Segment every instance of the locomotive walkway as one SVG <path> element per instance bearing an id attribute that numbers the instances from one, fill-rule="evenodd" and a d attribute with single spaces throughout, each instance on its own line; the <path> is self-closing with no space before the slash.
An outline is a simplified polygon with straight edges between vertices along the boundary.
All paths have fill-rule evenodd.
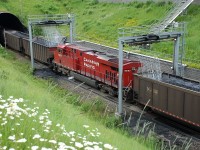
<path id="1" fill-rule="evenodd" d="M 99 51 L 103 51 L 108 53 L 109 54 L 113 54 L 117 56 L 118 54 L 118 49 L 114 48 L 99 44 L 90 42 L 88 41 L 82 41 L 77 43 L 83 46 L 88 47 L 95 49 Z M 200 82 L 200 70 L 192 68 L 186 67 L 184 69 L 183 77 L 186 78 L 192 79 Z M 137 60 L 145 62 L 149 62 L 150 63 L 155 61 L 155 58 L 153 57 L 148 56 L 139 54 L 133 53 L 124 52 L 124 56 L 128 56 L 129 58 L 133 60 Z M 172 74 L 173 72 L 172 68 L 171 70 L 172 65 L 173 65 L 171 61 L 167 61 L 162 59 L 159 59 L 160 62 L 161 72 L 164 72 Z"/>

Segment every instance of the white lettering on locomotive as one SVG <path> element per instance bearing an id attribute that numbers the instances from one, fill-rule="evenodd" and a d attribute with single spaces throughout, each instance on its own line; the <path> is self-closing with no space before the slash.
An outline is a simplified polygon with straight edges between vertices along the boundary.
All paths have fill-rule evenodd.
<path id="1" fill-rule="evenodd" d="M 91 69 L 95 70 L 95 66 L 92 65 L 84 62 L 84 66 Z"/>
<path id="2" fill-rule="evenodd" d="M 99 66 L 99 62 L 93 61 L 95 60 L 88 59 L 84 57 L 84 62 L 90 63 L 94 65 Z"/>
<path id="3" fill-rule="evenodd" d="M 93 60 L 88 59 L 84 57 L 84 66 L 88 68 L 93 69 L 95 70 L 95 66 L 99 66 L 99 62 L 97 62 Z"/>

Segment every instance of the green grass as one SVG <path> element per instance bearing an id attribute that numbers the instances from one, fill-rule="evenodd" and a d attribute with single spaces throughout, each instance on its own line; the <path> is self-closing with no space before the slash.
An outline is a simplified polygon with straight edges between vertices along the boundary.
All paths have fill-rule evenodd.
<path id="1" fill-rule="evenodd" d="M 32 76 L 32 70 L 31 72 L 29 61 L 23 60 L 17 60 L 13 54 L 2 49 L 0 49 L 0 94 L 5 99 L 9 98 L 9 96 L 14 96 L 10 99 L 23 98 L 24 102 L 17 105 L 29 112 L 34 109 L 39 111 L 35 117 L 29 117 L 22 113 L 21 118 L 16 118 L 14 114 L 15 119 L 12 119 L 5 115 L 6 109 L 14 105 L 7 101 L 9 106 L 5 109 L 1 110 L 0 124 L 3 128 L 0 128 L 0 137 L 1 145 L 0 147 L 7 146 L 7 148 L 13 148 L 22 149 L 28 146 L 32 146 L 36 145 L 40 147 L 56 147 L 48 142 L 40 141 L 31 138 L 33 138 L 35 134 L 39 134 L 42 138 L 50 140 L 55 140 L 58 142 L 63 142 L 73 147 L 75 143 L 70 143 L 71 139 L 68 137 L 61 135 L 64 131 L 56 126 L 57 123 L 64 125 L 67 132 L 72 131 L 76 132 L 75 138 L 77 142 L 83 142 L 79 139 L 77 134 L 81 134 L 81 136 L 87 136 L 87 140 L 99 142 L 108 143 L 119 149 L 125 150 L 140 149 L 154 149 L 154 143 L 151 139 L 148 143 L 144 139 L 139 141 L 143 144 L 139 144 L 135 139 L 128 136 L 127 132 L 119 132 L 109 129 L 115 127 L 117 123 L 114 118 L 107 114 L 107 118 L 105 120 L 97 119 L 98 111 L 102 111 L 104 107 L 102 103 L 97 100 L 82 104 L 75 104 L 73 100 L 77 101 L 77 96 L 59 88 L 52 81 L 39 79 Z M 48 115 L 49 119 L 43 121 L 45 122 L 52 121 L 51 129 L 49 133 L 45 132 L 43 124 L 38 122 L 40 121 L 39 116 L 44 116 L 46 109 L 50 111 Z M 88 125 L 90 126 L 89 130 L 91 131 L 96 128 L 101 133 L 100 137 L 92 137 L 84 127 L 83 129 L 83 125 Z M 15 135 L 16 141 L 24 138 L 28 141 L 24 143 L 18 143 L 8 140 L 9 137 Z M 4 122 L 2 118 L 7 118 L 8 123 L 5 126 L 1 124 Z M 39 106 L 39 110 L 35 108 Z M 21 126 L 17 126 L 18 122 Z M 93 105 L 94 102 L 98 105 Z M 32 121 L 36 119 L 36 122 Z M 32 130 L 33 127 L 36 130 Z M 1 101 L 1 106 L 3 105 Z M 93 131 L 96 136 L 95 131 Z"/>

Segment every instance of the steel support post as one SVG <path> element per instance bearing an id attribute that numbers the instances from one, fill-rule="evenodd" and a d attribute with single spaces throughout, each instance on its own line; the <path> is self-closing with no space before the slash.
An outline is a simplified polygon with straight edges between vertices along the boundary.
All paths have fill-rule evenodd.
<path id="1" fill-rule="evenodd" d="M 29 38 L 30 42 L 29 40 L 30 44 L 30 48 L 31 62 L 31 66 L 34 71 L 34 63 L 33 52 L 32 39 L 32 26 L 31 22 L 28 22 L 29 34 Z"/>
<path id="2" fill-rule="evenodd" d="M 123 103 L 122 104 L 123 100 L 123 94 L 122 96 L 123 92 L 122 94 L 123 88 L 123 44 L 120 38 L 119 41 L 119 57 L 118 55 L 119 59 L 119 63 L 118 65 L 119 69 L 119 73 L 118 86 L 118 115 L 121 116 L 122 116 L 123 106 L 122 107 Z"/>
<path id="3" fill-rule="evenodd" d="M 72 45 L 73 41 L 73 29 L 74 19 L 72 17 L 70 24 L 70 42 Z"/>
<path id="4" fill-rule="evenodd" d="M 175 75 L 179 75 L 179 63 L 178 65 L 179 61 L 178 63 L 179 59 L 179 48 L 180 40 L 180 36 L 176 36 L 178 37 L 174 40 L 174 46 L 173 61 L 173 72 Z"/>

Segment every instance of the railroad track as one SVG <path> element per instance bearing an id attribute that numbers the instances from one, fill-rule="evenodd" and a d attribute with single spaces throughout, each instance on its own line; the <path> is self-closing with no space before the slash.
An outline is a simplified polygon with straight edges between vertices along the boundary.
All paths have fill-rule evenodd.
<path id="1" fill-rule="evenodd" d="M 147 112 L 145 111 L 139 123 L 139 127 L 141 131 L 144 125 L 150 124 L 146 127 L 146 129 L 140 134 L 145 136 L 148 135 L 150 128 L 151 130 L 152 128 L 156 135 L 156 137 L 166 145 L 165 148 L 171 148 L 176 147 L 180 149 L 184 149 L 186 147 L 191 147 L 188 149 L 192 149 L 200 150 L 200 133 L 189 128 L 175 122 L 169 119 L 166 119 L 159 115 L 152 112 Z M 84 84 L 83 83 L 73 79 L 69 79 L 69 78 L 65 76 L 61 76 L 57 75 L 48 68 L 45 67 L 44 69 L 40 69 L 36 70 L 35 74 L 37 77 L 44 78 L 53 78 L 60 85 L 65 88 L 66 84 L 73 84 L 75 88 L 76 86 L 78 89 L 78 94 L 81 91 L 87 95 L 92 93 L 93 94 L 98 96 L 107 101 L 107 103 L 112 103 L 113 110 L 115 110 L 117 106 L 117 98 L 112 98 L 109 94 L 103 93 Z M 123 108 L 124 112 L 126 112 L 124 118 L 126 118 L 124 125 L 129 126 L 132 130 L 133 133 L 137 135 L 139 131 L 136 131 L 136 127 L 139 119 L 142 112 L 142 107 L 133 105 L 133 104 L 128 103 L 124 103 Z M 72 90 L 73 92 L 73 87 Z"/>

